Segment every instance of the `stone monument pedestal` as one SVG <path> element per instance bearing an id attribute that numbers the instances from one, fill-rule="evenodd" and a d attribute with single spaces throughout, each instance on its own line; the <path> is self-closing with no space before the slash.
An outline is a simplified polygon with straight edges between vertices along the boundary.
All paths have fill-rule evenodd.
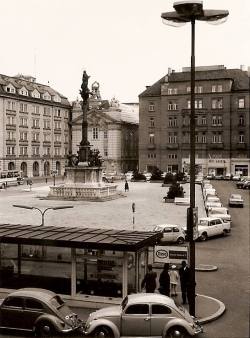
<path id="1" fill-rule="evenodd" d="M 103 201 L 110 200 L 118 198 L 123 197 L 122 193 L 117 190 L 117 185 L 112 183 L 107 184 L 107 183 L 102 182 L 102 168 L 98 167 L 90 167 L 78 164 L 78 166 L 74 167 L 69 167 L 65 168 L 66 172 L 65 183 L 57 186 L 51 186 L 49 194 L 47 198 L 49 199 L 64 200 L 73 200 L 96 201 Z"/>

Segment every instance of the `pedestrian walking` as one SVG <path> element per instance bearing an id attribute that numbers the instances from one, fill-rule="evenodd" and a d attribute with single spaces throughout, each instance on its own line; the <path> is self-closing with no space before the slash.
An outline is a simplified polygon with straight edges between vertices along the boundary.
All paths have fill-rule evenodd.
<path id="1" fill-rule="evenodd" d="M 187 266 L 186 261 L 182 261 L 182 265 L 180 269 L 179 270 L 180 282 L 181 286 L 182 298 L 182 303 L 185 304 L 186 304 L 186 302 L 188 294 L 190 282 L 190 268 Z"/>
<path id="2" fill-rule="evenodd" d="M 169 268 L 169 264 L 167 263 L 165 263 L 163 269 L 163 270 L 160 275 L 159 280 L 160 287 L 159 288 L 159 292 L 164 295 L 169 296 L 170 294 L 170 281 Z"/>
<path id="3" fill-rule="evenodd" d="M 177 271 L 176 270 L 176 266 L 174 265 L 172 265 L 170 270 L 169 272 L 170 280 L 170 284 L 171 296 L 177 296 L 177 292 L 176 291 L 178 283 L 179 277 L 179 275 Z"/>
<path id="4" fill-rule="evenodd" d="M 143 281 L 142 279 L 141 287 L 143 290 L 144 286 L 146 290 L 146 293 L 154 293 L 156 288 L 156 280 L 157 276 L 156 272 L 154 272 L 151 264 L 149 264 L 147 268 L 148 268 L 148 270 L 144 277 Z"/>
<path id="5" fill-rule="evenodd" d="M 129 185 L 126 179 L 125 184 L 125 192 L 128 191 L 129 191 Z"/>

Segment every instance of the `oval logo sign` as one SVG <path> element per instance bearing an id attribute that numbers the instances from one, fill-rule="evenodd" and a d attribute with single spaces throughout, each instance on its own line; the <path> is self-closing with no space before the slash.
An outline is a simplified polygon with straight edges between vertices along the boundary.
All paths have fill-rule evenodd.
<path id="1" fill-rule="evenodd" d="M 164 250 L 165 249 L 161 249 L 156 251 L 156 256 L 159 258 L 164 259 L 162 258 L 167 258 L 168 256 L 168 251 Z"/>

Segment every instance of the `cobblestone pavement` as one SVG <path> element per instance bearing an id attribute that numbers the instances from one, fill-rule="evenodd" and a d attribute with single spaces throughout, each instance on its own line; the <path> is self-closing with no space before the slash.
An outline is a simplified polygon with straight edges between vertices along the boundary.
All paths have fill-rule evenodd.
<path id="1" fill-rule="evenodd" d="M 177 206 L 172 203 L 164 203 L 163 196 L 165 196 L 168 188 L 162 187 L 160 183 L 129 182 L 129 192 L 124 193 L 124 182 L 118 182 L 118 188 L 125 197 L 114 200 L 103 202 L 69 201 L 64 201 L 44 200 L 38 198 L 47 196 L 49 189 L 49 185 L 38 183 L 33 185 L 31 190 L 25 185 L 18 187 L 11 187 L 5 190 L 0 190 L 0 211 L 1 223 L 15 223 L 39 225 L 41 221 L 41 216 L 37 210 L 17 209 L 11 205 L 18 204 L 37 207 L 43 209 L 60 205 L 73 205 L 74 209 L 56 210 L 48 210 L 45 215 L 45 225 L 87 227 L 125 229 L 130 230 L 151 230 L 154 225 L 163 223 L 178 224 L 186 224 L 186 214 L 187 206 Z M 201 192 L 201 187 L 196 184 L 196 199 L 200 217 L 205 215 L 204 205 Z M 189 184 L 184 184 L 185 197 L 189 197 Z M 132 203 L 135 203 L 135 214 L 132 213 Z M 133 215 L 134 217 L 134 226 L 133 223 Z"/>

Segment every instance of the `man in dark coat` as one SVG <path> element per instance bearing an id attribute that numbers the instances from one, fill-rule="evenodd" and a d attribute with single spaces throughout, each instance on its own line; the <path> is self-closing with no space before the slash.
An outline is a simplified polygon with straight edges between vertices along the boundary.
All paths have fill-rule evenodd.
<path id="1" fill-rule="evenodd" d="M 165 263 L 163 269 L 163 270 L 160 275 L 159 280 L 160 287 L 159 288 L 159 292 L 164 295 L 169 296 L 170 294 L 170 283 L 169 268 L 169 264 L 167 263 Z"/>
<path id="2" fill-rule="evenodd" d="M 152 270 L 152 266 L 150 263 L 148 266 L 148 270 L 143 279 L 141 284 L 141 288 L 146 288 L 146 292 L 149 293 L 154 293 L 156 286 L 156 281 L 157 273 Z"/>
<path id="3" fill-rule="evenodd" d="M 181 286 L 182 298 L 183 304 L 186 304 L 186 302 L 188 294 L 190 283 L 190 270 L 186 263 L 186 261 L 182 261 L 182 265 L 180 269 L 179 268 L 180 282 Z"/>

